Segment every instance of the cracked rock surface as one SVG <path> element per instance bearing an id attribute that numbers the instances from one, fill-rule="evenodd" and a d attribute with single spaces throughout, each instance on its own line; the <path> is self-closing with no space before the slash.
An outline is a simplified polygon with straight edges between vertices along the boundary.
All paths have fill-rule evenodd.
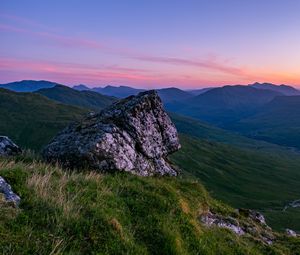
<path id="1" fill-rule="evenodd" d="M 105 171 L 124 171 L 143 176 L 158 175 L 177 175 L 176 171 L 170 164 L 167 159 L 168 155 L 178 150 L 180 146 L 176 128 L 163 108 L 161 100 L 155 91 L 147 91 L 131 97 L 121 100 L 96 114 L 91 114 L 80 122 L 74 123 L 65 129 L 54 138 L 44 149 L 42 153 L 45 160 L 49 162 L 58 162 L 68 168 L 88 168 L 92 170 Z"/>

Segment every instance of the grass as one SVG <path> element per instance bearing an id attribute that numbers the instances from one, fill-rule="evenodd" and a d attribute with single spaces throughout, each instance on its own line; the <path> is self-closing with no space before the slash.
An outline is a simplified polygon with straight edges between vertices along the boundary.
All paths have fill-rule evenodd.
<path id="1" fill-rule="evenodd" d="M 251 150 L 237 148 L 233 146 L 202 139 L 181 135 L 180 139 L 182 145 L 182 149 L 171 156 L 172 161 L 176 163 L 182 170 L 184 176 L 196 178 L 201 181 L 213 196 L 235 207 L 243 207 L 256 209 L 263 212 L 267 212 L 267 219 L 271 225 L 277 229 L 282 231 L 286 228 L 291 228 L 300 232 L 300 221 L 294 221 L 287 224 L 291 214 L 287 213 L 282 213 L 280 218 L 275 217 L 283 208 L 286 203 L 293 200 L 299 199 L 300 175 L 300 161 L 299 157 L 279 157 L 275 154 L 261 153 Z M 294 211 L 295 220 L 300 218 L 300 209 Z"/>
<path id="2" fill-rule="evenodd" d="M 199 222 L 199 214 L 210 209 L 225 215 L 234 215 L 234 210 L 228 206 L 211 198 L 202 185 L 197 182 L 168 177 L 164 178 L 147 178 L 139 177 L 128 174 L 101 174 L 93 172 L 65 172 L 57 166 L 50 166 L 31 159 L 0 160 L 0 174 L 11 184 L 13 188 L 22 198 L 19 209 L 0 207 L 0 247 L 2 254 L 300 254 L 300 244 L 299 239 L 289 238 L 279 235 L 275 245 L 267 246 L 249 236 L 239 237 L 227 230 L 214 228 L 208 229 Z"/>
<path id="3" fill-rule="evenodd" d="M 17 144 L 23 148 L 29 148 L 38 151 L 54 137 L 55 135 L 72 121 L 80 119 L 88 110 L 81 109 L 76 107 L 60 104 L 48 99 L 45 97 L 38 94 L 28 93 L 18 93 L 10 91 L 4 89 L 0 89 L 0 135 L 8 136 L 16 142 Z"/>

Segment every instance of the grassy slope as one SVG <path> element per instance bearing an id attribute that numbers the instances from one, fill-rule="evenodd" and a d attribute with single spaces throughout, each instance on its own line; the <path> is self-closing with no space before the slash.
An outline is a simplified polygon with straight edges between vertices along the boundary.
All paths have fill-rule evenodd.
<path id="1" fill-rule="evenodd" d="M 251 139 L 216 128 L 207 125 L 192 119 L 172 114 L 172 119 L 176 125 L 178 131 L 184 134 L 181 138 L 181 142 L 183 146 L 182 150 L 171 157 L 184 171 L 184 175 L 198 177 L 204 185 L 212 192 L 213 196 L 227 202 L 236 207 L 243 207 L 254 208 L 262 211 L 271 225 L 280 231 L 286 228 L 290 228 L 300 231 L 300 208 L 294 209 L 289 209 L 284 212 L 282 210 L 285 204 L 290 201 L 300 198 L 300 159 L 299 154 L 279 146 Z"/>
<path id="2" fill-rule="evenodd" d="M 37 94 L 29 93 L 18 93 L 9 91 L 4 89 L 0 89 L 0 135 L 5 135 L 10 137 L 18 144 L 23 147 L 39 150 L 44 145 L 59 131 L 65 127 L 68 123 L 82 117 L 87 111 L 76 107 L 60 104 L 48 99 L 45 97 Z"/>
<path id="3" fill-rule="evenodd" d="M 230 129 L 233 129 L 252 137 L 263 140 L 272 142 L 283 145 L 296 147 L 296 148 L 300 149 L 300 96 L 280 96 L 282 97 L 277 97 L 269 103 L 261 108 L 259 112 L 255 115 L 241 120 L 240 121 L 229 126 Z"/>
<path id="4" fill-rule="evenodd" d="M 59 85 L 52 88 L 42 89 L 36 92 L 49 98 L 50 99 L 57 101 L 61 103 L 90 109 L 94 110 L 98 110 L 102 109 L 116 101 L 117 99 L 113 97 L 109 96 L 102 95 L 96 92 L 90 91 L 78 91 L 68 87 Z"/>
<path id="5" fill-rule="evenodd" d="M 279 230 L 286 228 L 291 228 L 300 231 L 300 210 L 281 212 L 284 206 L 288 201 L 299 199 L 300 174 L 299 169 L 300 163 L 300 159 L 296 157 L 285 157 L 280 158 L 275 155 L 260 153 L 250 150 L 242 150 L 233 146 L 218 143 L 201 139 L 193 138 L 183 135 L 181 137 L 182 149 L 170 157 L 182 170 L 185 176 L 196 177 L 212 192 L 213 196 L 236 207 L 244 207 L 258 209 L 268 216 L 267 219 L 272 226 Z"/>
<path id="6" fill-rule="evenodd" d="M 68 174 L 60 169 L 34 162 L 18 163 L 0 160 L 0 175 L 4 177 L 12 184 L 13 188 L 22 198 L 19 210 L 4 206 L 0 206 L 0 251 L 4 254 L 288 254 L 300 254 L 300 244 L 298 239 L 279 236 L 277 241 L 271 246 L 266 246 L 248 237 L 239 237 L 227 230 L 221 229 L 207 229 L 200 224 L 198 215 L 209 208 L 221 214 L 228 215 L 234 215 L 234 210 L 210 198 L 206 191 L 199 183 L 180 180 L 176 178 L 144 178 L 126 174 L 104 175 L 93 173 L 76 173 Z"/>
<path id="7" fill-rule="evenodd" d="M 233 132 L 218 128 L 205 123 L 195 119 L 173 113 L 169 113 L 176 127 L 179 132 L 193 137 L 209 140 L 224 144 L 232 145 L 239 148 L 245 149 L 249 149 L 253 150 L 257 152 L 273 153 L 287 156 L 288 155 L 300 155 L 298 154 L 292 153 L 294 150 L 270 143 L 263 141 L 252 139 Z"/>
<path id="8" fill-rule="evenodd" d="M 214 196 L 221 198 L 235 206 L 248 206 L 254 208 L 277 208 L 287 201 L 299 198 L 299 193 L 296 189 L 299 185 L 299 161 L 293 154 L 280 150 L 275 146 L 234 135 L 187 119 L 174 118 L 179 131 L 202 139 L 198 140 L 187 137 L 182 139 L 183 147 L 182 151 L 175 155 L 174 160 L 189 174 L 201 179 L 210 190 L 214 192 Z M 0 89 L 0 107 L 1 111 L 0 120 L 0 133 L 9 136 L 22 146 L 34 149 L 39 149 L 49 141 L 54 135 L 71 121 L 83 115 L 85 111 L 75 107 L 58 104 L 39 95 L 27 93 L 15 93 Z M 274 217 L 275 213 L 271 212 L 270 218 L 274 226 L 280 228 L 284 226 L 300 230 L 299 223 L 287 223 L 286 213 L 276 211 L 278 217 Z M 294 216 L 294 220 L 300 222 L 299 211 L 288 212 Z M 234 147 L 223 145 L 223 143 L 234 145 Z M 215 143 L 208 142 L 203 140 L 215 141 Z M 264 150 L 271 153 L 265 155 Z M 206 179 L 202 176 L 212 176 Z M 240 148 L 251 149 L 249 151 Z"/>

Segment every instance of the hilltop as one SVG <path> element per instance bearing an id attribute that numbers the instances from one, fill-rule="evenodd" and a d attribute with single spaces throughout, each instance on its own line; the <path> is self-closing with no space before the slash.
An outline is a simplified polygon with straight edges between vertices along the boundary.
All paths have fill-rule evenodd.
<path id="1" fill-rule="evenodd" d="M 57 85 L 53 87 L 41 89 L 36 91 L 36 93 L 40 94 L 58 102 L 75 106 L 86 108 L 93 110 L 100 110 L 113 103 L 117 101 L 116 97 L 107 96 L 91 91 L 78 91 L 62 85 Z"/>

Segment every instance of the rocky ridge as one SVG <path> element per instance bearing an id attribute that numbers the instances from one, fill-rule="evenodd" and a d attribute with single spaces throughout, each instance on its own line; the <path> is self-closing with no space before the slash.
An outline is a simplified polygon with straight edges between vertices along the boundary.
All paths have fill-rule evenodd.
<path id="1" fill-rule="evenodd" d="M 42 153 L 45 160 L 49 162 L 59 162 L 63 166 L 69 168 L 87 168 L 100 171 L 124 171 L 143 176 L 160 175 L 169 175 L 176 176 L 177 172 L 166 159 L 169 154 L 178 150 L 180 146 L 176 128 L 163 108 L 162 103 L 156 91 L 148 91 L 140 93 L 136 96 L 131 96 L 125 99 L 121 100 L 96 114 L 91 114 L 80 122 L 74 123 L 65 129 L 54 138 L 45 148 Z"/>

